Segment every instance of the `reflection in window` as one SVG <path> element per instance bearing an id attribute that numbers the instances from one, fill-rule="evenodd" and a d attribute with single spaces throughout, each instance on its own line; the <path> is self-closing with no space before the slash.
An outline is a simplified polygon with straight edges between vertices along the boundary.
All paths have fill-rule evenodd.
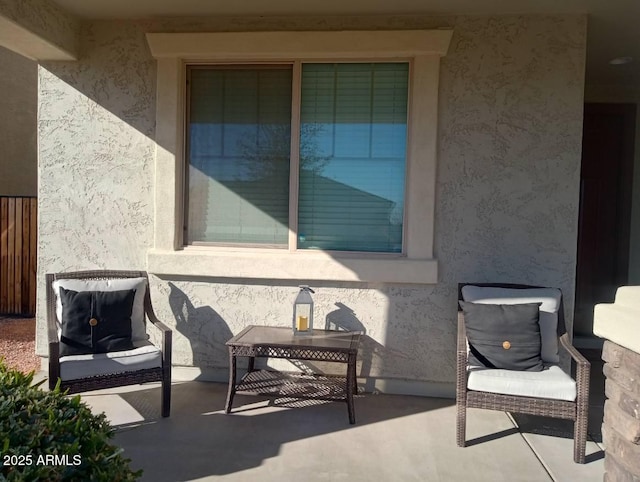
<path id="1" fill-rule="evenodd" d="M 300 136 L 298 202 L 292 209 L 298 213 L 297 249 L 402 253 L 407 126 L 408 63 L 303 63 L 300 98 L 300 124 L 292 126 L 292 66 L 194 66 L 189 69 L 189 78 L 187 242 L 268 245 L 286 247 L 288 242 L 291 129 L 298 130 Z"/>
<path id="2" fill-rule="evenodd" d="M 190 91 L 188 135 L 189 186 L 188 199 L 188 242 L 209 242 L 286 245 L 288 237 L 289 189 L 289 168 L 292 70 L 290 66 L 198 68 L 190 68 Z"/>
<path id="3" fill-rule="evenodd" d="M 303 249 L 386 252 L 402 252 L 402 242 L 407 124 L 408 63 L 359 63 L 355 64 L 303 64 L 302 79 L 301 116 L 300 177 L 298 216 L 298 248 Z"/>

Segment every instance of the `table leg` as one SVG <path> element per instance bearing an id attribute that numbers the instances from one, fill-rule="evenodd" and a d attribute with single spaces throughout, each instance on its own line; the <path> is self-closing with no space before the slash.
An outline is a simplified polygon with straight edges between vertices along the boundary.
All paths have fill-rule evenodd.
<path id="1" fill-rule="evenodd" d="M 350 424 L 355 424 L 355 411 L 353 399 L 356 389 L 357 380 L 356 379 L 356 354 L 351 355 L 350 353 L 348 360 L 346 387 L 347 391 L 347 400 L 349 419 Z"/>
<path id="2" fill-rule="evenodd" d="M 236 385 L 236 357 L 233 350 L 233 347 L 229 346 L 229 381 L 227 398 L 226 402 L 225 413 L 230 413 L 235 393 Z"/>

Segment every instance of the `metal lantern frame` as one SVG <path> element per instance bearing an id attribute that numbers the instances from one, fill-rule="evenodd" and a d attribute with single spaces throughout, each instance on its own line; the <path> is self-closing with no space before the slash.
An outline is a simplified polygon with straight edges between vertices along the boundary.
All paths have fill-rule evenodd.
<path id="1" fill-rule="evenodd" d="M 308 335 L 313 333 L 313 321 L 314 303 L 311 294 L 316 292 L 306 285 L 299 285 L 300 290 L 294 301 L 293 308 L 293 312 L 292 327 L 294 335 Z"/>

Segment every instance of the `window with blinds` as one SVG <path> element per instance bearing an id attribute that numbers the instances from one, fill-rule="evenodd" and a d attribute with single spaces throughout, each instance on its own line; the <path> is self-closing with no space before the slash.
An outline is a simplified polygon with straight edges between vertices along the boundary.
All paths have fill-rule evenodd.
<path id="1" fill-rule="evenodd" d="M 287 245 L 289 220 L 289 171 L 290 151 L 292 67 L 288 66 L 209 67 L 205 68 L 195 67 L 189 68 L 188 179 L 187 242 L 191 244 L 201 242 L 230 244 Z"/>
<path id="2" fill-rule="evenodd" d="M 384 252 L 402 252 L 402 242 L 407 124 L 408 65 L 404 63 L 302 64 L 299 203 L 298 208 L 298 248 L 349 251 Z"/>
<path id="3" fill-rule="evenodd" d="M 408 63 L 301 63 L 299 82 L 293 82 L 293 66 L 195 66 L 189 68 L 188 155 L 187 244 L 218 243 L 287 247 L 289 226 L 296 231 L 296 249 L 402 253 L 409 69 Z M 298 163 L 297 197 L 289 197 L 290 162 Z M 299 136 L 299 152 L 290 155 L 292 128 Z M 300 112 L 300 124 L 291 126 L 292 109 Z M 290 204 L 298 219 L 289 221 Z M 292 85 L 300 85 L 300 92 L 292 93 Z M 293 98 L 301 101 L 292 106 Z"/>

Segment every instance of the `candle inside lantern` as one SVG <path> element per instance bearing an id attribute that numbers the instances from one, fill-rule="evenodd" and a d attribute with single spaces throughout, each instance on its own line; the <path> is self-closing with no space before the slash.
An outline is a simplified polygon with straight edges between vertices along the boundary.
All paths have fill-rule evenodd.
<path id="1" fill-rule="evenodd" d="M 297 323 L 297 330 L 304 331 L 308 330 L 308 317 L 304 316 L 298 316 Z"/>

